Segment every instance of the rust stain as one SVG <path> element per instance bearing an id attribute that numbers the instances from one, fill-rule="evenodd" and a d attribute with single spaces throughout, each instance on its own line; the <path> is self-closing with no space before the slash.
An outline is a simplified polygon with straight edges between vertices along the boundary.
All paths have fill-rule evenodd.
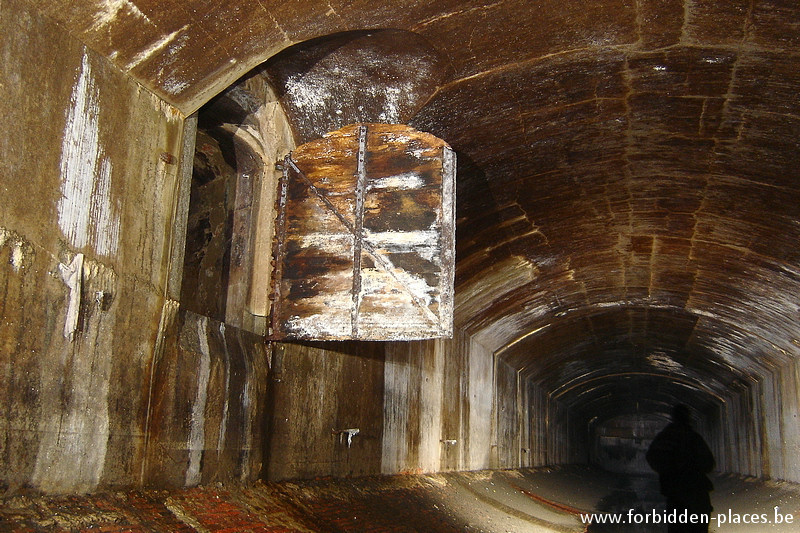
<path id="1" fill-rule="evenodd" d="M 272 334 L 277 338 L 390 340 L 447 337 L 452 336 L 454 236 L 454 154 L 447 144 L 437 138 L 404 125 L 354 124 L 299 147 L 284 162 L 284 174 L 279 191 L 277 227 L 274 249 L 275 271 L 273 290 Z"/>

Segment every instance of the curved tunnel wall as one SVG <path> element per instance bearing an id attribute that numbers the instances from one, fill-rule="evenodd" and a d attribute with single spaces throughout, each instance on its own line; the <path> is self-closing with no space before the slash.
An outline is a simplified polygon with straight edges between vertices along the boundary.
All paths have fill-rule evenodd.
<path id="1" fill-rule="evenodd" d="M 26 132 L 21 144 L 3 143 L 3 186 L 27 191 L 32 179 L 38 191 L 0 209 L 3 288 L 3 393 L 8 408 L 2 420 L 2 483 L 63 492 L 135 484 L 179 485 L 222 480 L 528 466 L 587 461 L 593 456 L 593 429 L 618 416 L 663 416 L 677 399 L 692 404 L 723 471 L 800 481 L 798 294 L 800 290 L 798 138 L 798 7 L 787 3 L 648 2 L 546 3 L 533 13 L 520 1 L 453 9 L 438 1 L 417 12 L 395 3 L 365 14 L 347 2 L 330 2 L 337 18 L 312 2 L 297 12 L 263 0 L 278 25 L 253 17 L 223 17 L 242 31 L 213 30 L 188 15 L 174 25 L 154 6 L 145 25 L 133 9 L 97 17 L 94 1 L 34 8 L 19 0 L 2 5 L 11 38 L 2 44 L 19 69 L 4 69 L 6 130 Z M 182 252 L 173 242 L 186 208 L 180 170 L 192 137 L 190 114 L 223 87 L 290 44 L 367 27 L 395 28 L 421 36 L 405 54 L 429 69 L 395 117 L 446 140 L 458 151 L 457 332 L 454 340 L 387 344 L 287 344 L 267 347 L 218 313 L 210 321 L 181 305 Z M 100 143 L 85 175 L 111 181 L 87 192 L 95 207 L 65 227 L 58 208 L 67 181 L 60 159 L 70 134 Z M 56 274 L 79 251 L 89 259 L 82 317 L 74 343 L 62 335 L 70 291 Z M 64 124 L 78 103 L 96 104 L 98 120 L 75 132 Z M 397 78 L 377 76 L 373 86 L 384 96 L 358 120 L 377 119 Z M 55 49 L 57 85 L 30 66 Z M 121 219 L 115 250 L 93 228 Z M 357 104 L 337 108 L 333 99 L 326 109 L 342 120 L 363 111 Z M 58 472 L 47 466 L 74 459 L 80 468 Z M 147 141 L 129 145 L 115 141 L 121 136 Z M 97 410 L 108 424 L 90 422 Z M 95 78 L 80 78 L 88 64 Z"/>

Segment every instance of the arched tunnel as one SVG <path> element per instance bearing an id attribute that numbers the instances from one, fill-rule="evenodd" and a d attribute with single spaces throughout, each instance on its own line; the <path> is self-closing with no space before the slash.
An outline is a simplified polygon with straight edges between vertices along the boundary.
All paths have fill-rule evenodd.
<path id="1" fill-rule="evenodd" d="M 462 531 L 581 531 L 585 527 L 547 514 L 580 510 L 608 511 L 593 497 L 608 496 L 609 483 L 644 479 L 659 500 L 644 453 L 678 402 L 686 404 L 715 458 L 715 509 L 730 513 L 715 531 L 760 531 L 732 527 L 733 516 L 800 517 L 800 98 L 800 4 L 782 0 L 659 0 L 436 2 L 227 0 L 162 3 L 143 0 L 14 0 L 0 3 L 3 49 L 0 238 L 0 317 L 0 517 L 18 531 L 98 525 L 74 509 L 57 516 L 66 495 L 111 493 L 120 530 L 179 530 L 145 518 L 131 495 L 171 493 L 165 506 L 190 529 L 216 531 L 197 509 L 215 486 L 239 486 L 235 503 L 268 524 L 267 503 L 289 497 L 299 531 L 368 531 L 366 526 L 303 521 L 310 508 L 331 501 L 319 478 L 354 498 L 395 479 L 411 507 L 422 505 L 421 486 L 454 487 L 440 503 Z M 402 124 L 440 139 L 455 151 L 455 260 L 436 267 L 453 271 L 452 336 L 426 340 L 332 340 L 275 336 L 269 327 L 279 162 L 295 149 L 351 124 Z M 462 503 L 502 486 L 487 505 L 515 522 L 491 525 Z M 438 531 L 421 513 L 407 531 Z M 306 289 L 329 265 L 319 264 L 305 274 Z M 401 201 L 372 208 L 401 211 Z M 101 500 L 85 500 L 99 517 Z"/>

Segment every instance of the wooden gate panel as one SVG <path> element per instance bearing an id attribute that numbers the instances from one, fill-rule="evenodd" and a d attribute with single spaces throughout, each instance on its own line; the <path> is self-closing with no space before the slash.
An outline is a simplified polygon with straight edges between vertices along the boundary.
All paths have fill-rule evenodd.
<path id="1" fill-rule="evenodd" d="M 273 297 L 273 335 L 278 338 L 394 340 L 451 336 L 454 248 L 454 196 L 455 156 L 447 144 L 433 136 L 402 125 L 356 124 L 335 131 L 316 141 L 298 147 L 285 161 L 285 172 L 281 187 L 275 247 L 276 264 Z"/>

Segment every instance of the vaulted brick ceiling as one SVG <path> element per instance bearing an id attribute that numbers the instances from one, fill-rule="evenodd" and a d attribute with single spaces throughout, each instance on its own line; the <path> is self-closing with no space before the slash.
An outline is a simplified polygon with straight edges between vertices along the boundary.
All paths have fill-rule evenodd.
<path id="1" fill-rule="evenodd" d="M 634 397 L 655 407 L 691 396 L 710 410 L 731 390 L 757 382 L 800 354 L 800 6 L 795 0 L 699 0 L 507 1 L 247 0 L 162 2 L 158 0 L 30 0 L 126 73 L 188 114 L 250 70 L 291 45 L 349 30 L 392 29 L 391 37 L 370 50 L 405 50 L 406 69 L 362 73 L 357 88 L 412 87 L 418 97 L 407 99 L 398 117 L 449 142 L 458 152 L 457 325 L 578 411 L 624 410 Z M 351 101 L 340 118 L 379 121 L 382 105 L 374 106 L 375 91 L 366 90 L 362 107 Z M 320 57 L 292 71 L 292 59 L 273 60 L 272 77 L 307 72 Z M 294 116 L 296 131 L 308 133 L 323 125 Z M 341 97 L 354 86 L 341 87 Z"/>

